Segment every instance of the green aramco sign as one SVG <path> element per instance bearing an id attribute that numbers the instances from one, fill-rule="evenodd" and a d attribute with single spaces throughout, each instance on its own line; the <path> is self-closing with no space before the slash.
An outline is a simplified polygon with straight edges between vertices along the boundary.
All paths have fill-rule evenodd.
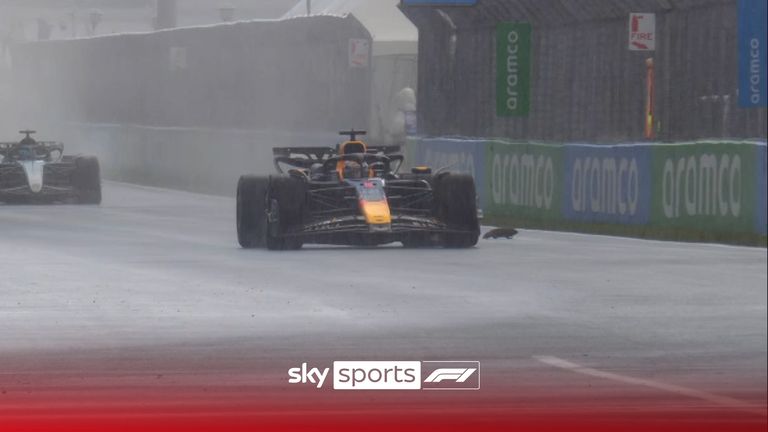
<path id="1" fill-rule="evenodd" d="M 497 28 L 497 116 L 528 116 L 530 107 L 531 44 L 531 25 L 527 23 L 500 23 Z"/>

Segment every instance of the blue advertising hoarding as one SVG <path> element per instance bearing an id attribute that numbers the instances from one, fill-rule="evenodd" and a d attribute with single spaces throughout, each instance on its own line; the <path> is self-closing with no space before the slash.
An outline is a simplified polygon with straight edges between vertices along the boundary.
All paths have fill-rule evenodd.
<path id="1" fill-rule="evenodd" d="M 598 146 L 573 144 L 565 146 L 565 175 L 563 179 L 563 193 L 562 214 L 566 219 L 585 222 L 617 223 L 624 224 L 645 224 L 649 222 L 651 199 L 651 146 L 641 145 Z"/>
<path id="2" fill-rule="evenodd" d="M 739 58 L 739 103 L 741 107 L 766 107 L 768 103 L 767 71 L 768 67 L 766 56 L 766 34 L 767 8 L 768 0 L 739 0 L 739 25 L 738 36 Z"/>
<path id="3" fill-rule="evenodd" d="M 485 189 L 485 151 L 486 141 L 480 140 L 466 140 L 445 138 L 427 139 L 420 139 L 413 154 L 412 165 L 424 165 L 429 166 L 435 171 L 444 168 L 452 172 L 461 172 L 473 175 L 482 206 L 484 206 L 486 198 Z"/>

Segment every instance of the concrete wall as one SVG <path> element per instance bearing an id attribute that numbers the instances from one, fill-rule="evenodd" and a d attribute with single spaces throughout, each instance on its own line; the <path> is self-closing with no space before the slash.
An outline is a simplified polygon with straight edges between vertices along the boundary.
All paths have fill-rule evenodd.
<path id="1" fill-rule="evenodd" d="M 370 67 L 351 67 L 349 57 L 351 39 L 371 40 L 367 30 L 353 17 L 318 16 L 277 21 L 258 21 L 74 40 L 27 43 L 14 46 L 12 54 L 18 106 L 26 119 L 48 118 L 85 123 L 134 124 L 148 126 L 290 131 L 334 131 L 341 127 L 366 127 L 370 102 Z"/>
<path id="2" fill-rule="evenodd" d="M 60 129 L 68 153 L 82 153 L 99 156 L 102 168 L 102 175 L 105 179 L 219 195 L 234 195 L 238 178 L 243 174 L 269 174 L 274 172 L 271 148 L 277 146 L 333 145 L 339 138 L 334 134 L 311 134 L 238 130 L 223 130 L 196 128 L 169 128 L 99 124 L 68 123 Z"/>
<path id="3" fill-rule="evenodd" d="M 339 141 L 338 130 L 368 127 L 371 93 L 371 62 L 361 67 L 350 62 L 351 39 L 370 41 L 370 33 L 353 17 L 317 16 L 276 21 L 257 21 L 62 41 L 27 43 L 13 46 L 13 118 L 24 123 L 7 130 L 8 135 L 25 126 L 37 129 L 41 139 L 64 140 L 68 153 L 87 153 L 100 157 L 104 178 L 216 194 L 233 194 L 239 174 L 273 172 L 271 148 L 282 146 L 330 146 Z"/>
<path id="4" fill-rule="evenodd" d="M 485 215 L 495 222 L 523 226 L 677 239 L 708 240 L 754 244 L 766 243 L 766 143 L 762 141 L 706 141 L 671 143 L 634 143 L 613 145 L 577 143 L 520 142 L 492 139 L 426 138 L 409 142 L 409 157 L 414 164 L 425 164 L 436 168 L 451 166 L 453 170 L 474 174 Z"/>

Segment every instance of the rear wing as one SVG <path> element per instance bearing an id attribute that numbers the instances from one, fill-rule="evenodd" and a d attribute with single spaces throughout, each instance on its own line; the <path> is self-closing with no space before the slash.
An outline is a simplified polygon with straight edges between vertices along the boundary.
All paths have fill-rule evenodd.
<path id="1" fill-rule="evenodd" d="M 367 153 L 388 155 L 397 154 L 401 153 L 402 147 L 394 145 L 392 146 L 367 146 Z"/>
<path id="2" fill-rule="evenodd" d="M 54 141 L 36 141 L 37 145 L 49 147 L 54 147 L 63 146 L 63 143 Z M 21 144 L 17 141 L 13 142 L 0 142 L 0 148 L 9 148 Z"/>
<path id="3" fill-rule="evenodd" d="M 286 157 L 303 156 L 308 159 L 312 159 L 320 161 L 338 154 L 338 146 L 334 147 L 279 147 L 273 148 L 273 155 L 276 157 Z M 367 153 L 376 154 L 382 154 L 387 155 L 400 153 L 402 149 L 401 146 L 367 146 Z"/>
<path id="4" fill-rule="evenodd" d="M 300 168 L 310 169 L 315 163 L 322 163 L 330 158 L 338 155 L 338 146 L 334 147 L 277 147 L 273 148 L 274 164 L 279 174 L 284 172 L 280 165 L 284 164 Z M 367 147 L 367 154 L 387 155 L 399 155 L 401 151 L 401 146 L 371 146 Z"/>
<path id="5" fill-rule="evenodd" d="M 308 159 L 319 161 L 326 159 L 336 154 L 336 149 L 329 147 L 277 147 L 273 149 L 273 155 L 276 157 L 291 157 L 302 156 Z"/>
<path id="6" fill-rule="evenodd" d="M 36 141 L 37 146 L 44 147 L 53 150 L 63 150 L 63 144 L 59 142 L 49 141 Z M 0 142 L 0 155 L 7 155 L 8 151 L 15 147 L 19 145 L 19 142 Z"/>
<path id="7" fill-rule="evenodd" d="M 309 169 L 315 164 L 323 162 L 336 154 L 336 149 L 329 147 L 279 147 L 273 148 L 274 164 L 277 171 L 282 174 L 285 173 L 281 164 L 283 164 L 298 168 Z"/>

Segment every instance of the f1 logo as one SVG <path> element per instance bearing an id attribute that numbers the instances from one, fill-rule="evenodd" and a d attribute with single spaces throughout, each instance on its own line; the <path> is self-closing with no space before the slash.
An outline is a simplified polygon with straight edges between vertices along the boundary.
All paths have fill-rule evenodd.
<path id="1" fill-rule="evenodd" d="M 436 383 L 441 382 L 444 380 L 452 380 L 458 383 L 463 383 L 477 370 L 474 368 L 442 368 L 434 371 L 423 381 L 427 383 Z"/>
<path id="2" fill-rule="evenodd" d="M 480 366 L 478 361 L 422 361 L 422 376 L 426 376 L 422 383 L 422 389 L 427 390 L 455 390 L 459 389 L 474 390 L 479 389 L 479 380 Z"/>

